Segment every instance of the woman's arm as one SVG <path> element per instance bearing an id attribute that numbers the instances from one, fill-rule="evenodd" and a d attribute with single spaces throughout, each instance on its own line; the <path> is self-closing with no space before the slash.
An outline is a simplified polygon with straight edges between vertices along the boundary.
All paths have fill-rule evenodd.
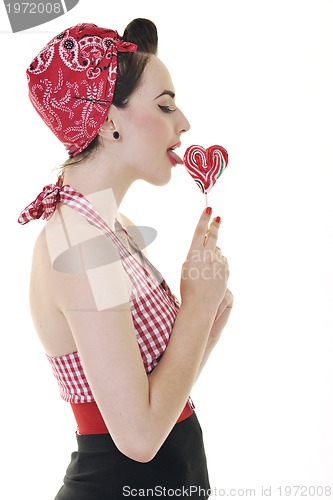
<path id="1" fill-rule="evenodd" d="M 219 307 L 210 332 L 203 357 L 198 371 L 196 379 L 198 378 L 208 360 L 210 355 L 217 344 L 221 336 L 223 330 L 228 321 L 233 305 L 233 296 L 230 290 L 227 289 L 226 293 Z M 139 230 L 137 230 L 134 238 L 137 243 L 139 243 L 139 248 L 144 249 L 145 243 Z M 123 222 L 127 227 L 135 228 L 135 224 L 123 214 L 120 214 Z"/>
<path id="2" fill-rule="evenodd" d="M 206 363 L 210 355 L 217 344 L 220 338 L 224 328 L 228 321 L 233 305 L 233 296 L 231 292 L 227 289 L 225 296 L 219 307 L 210 332 L 202 360 L 197 374 L 197 378 L 198 378 Z"/>
<path id="3" fill-rule="evenodd" d="M 209 240 L 204 248 L 202 244 L 209 220 L 209 215 L 204 213 L 199 221 L 188 257 L 183 267 L 181 286 L 182 303 L 176 318 L 169 343 L 159 363 L 149 376 L 145 372 L 138 345 L 129 304 L 120 305 L 107 310 L 97 311 L 90 289 L 89 280 L 82 275 L 68 277 L 58 273 L 56 286 L 59 307 L 65 316 L 72 331 L 89 384 L 111 435 L 119 449 L 126 455 L 135 460 L 145 462 L 151 460 L 165 440 L 174 425 L 184 406 L 198 374 L 207 347 L 207 343 L 219 306 L 226 291 L 228 273 L 226 260 L 216 258 L 215 253 L 219 224 L 214 220 L 210 226 Z M 208 274 L 216 278 L 207 279 Z M 196 279 L 192 278 L 194 268 Z"/>

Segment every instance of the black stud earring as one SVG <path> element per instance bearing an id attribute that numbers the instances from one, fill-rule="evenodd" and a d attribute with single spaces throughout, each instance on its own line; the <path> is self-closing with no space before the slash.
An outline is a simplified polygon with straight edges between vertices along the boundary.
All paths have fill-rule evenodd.
<path id="1" fill-rule="evenodd" d="M 114 139 L 119 139 L 120 135 L 118 131 L 114 131 L 113 134 Z"/>

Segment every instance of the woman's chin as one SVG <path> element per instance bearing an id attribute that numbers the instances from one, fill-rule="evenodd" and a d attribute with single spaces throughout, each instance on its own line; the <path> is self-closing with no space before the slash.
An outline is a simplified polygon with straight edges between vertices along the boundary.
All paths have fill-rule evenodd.
<path id="1" fill-rule="evenodd" d="M 147 182 L 155 186 L 163 186 L 169 183 L 171 179 L 171 169 L 167 172 L 163 171 L 163 176 L 161 171 L 159 176 L 152 177 L 148 179 L 145 179 Z"/>

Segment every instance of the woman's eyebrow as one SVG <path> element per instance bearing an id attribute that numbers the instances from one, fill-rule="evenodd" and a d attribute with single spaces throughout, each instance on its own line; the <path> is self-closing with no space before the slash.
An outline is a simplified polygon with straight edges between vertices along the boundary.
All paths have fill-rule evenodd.
<path id="1" fill-rule="evenodd" d="M 164 95 L 169 95 L 173 100 L 175 97 L 175 93 L 173 91 L 169 90 L 164 90 L 161 94 L 156 97 L 155 100 Z"/>

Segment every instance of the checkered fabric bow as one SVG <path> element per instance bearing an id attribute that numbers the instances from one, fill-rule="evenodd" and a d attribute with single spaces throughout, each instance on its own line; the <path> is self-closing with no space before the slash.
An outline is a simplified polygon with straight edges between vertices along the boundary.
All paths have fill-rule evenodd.
<path id="1" fill-rule="evenodd" d="M 59 202 L 68 204 L 69 201 L 74 199 L 83 198 L 83 196 L 68 185 L 62 185 L 62 177 L 60 175 L 56 184 L 50 184 L 44 187 L 42 191 L 33 202 L 28 205 L 19 215 L 18 222 L 23 225 L 33 220 L 41 218 L 47 220 L 51 218 L 54 213 Z"/>

